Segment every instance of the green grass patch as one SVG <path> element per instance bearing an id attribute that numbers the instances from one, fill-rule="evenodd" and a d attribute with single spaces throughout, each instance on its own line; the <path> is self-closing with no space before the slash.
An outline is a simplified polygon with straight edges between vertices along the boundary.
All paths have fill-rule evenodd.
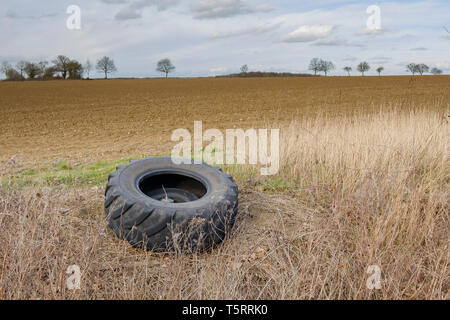
<path id="1" fill-rule="evenodd" d="M 28 169 L 16 174 L 1 179 L 1 185 L 17 188 L 28 186 L 55 186 L 78 187 L 105 187 L 109 174 L 116 171 L 116 167 L 120 165 L 126 165 L 133 159 L 138 160 L 146 157 L 140 156 L 108 161 L 102 161 L 86 165 L 74 166 L 64 162 L 58 162 L 46 168 L 38 169 Z M 258 167 L 249 165 L 225 165 L 210 163 L 210 165 L 221 167 L 224 172 L 232 175 L 234 180 L 240 185 L 247 185 L 249 181 L 253 181 L 257 178 L 257 184 L 262 185 L 265 191 L 280 191 L 288 189 L 290 184 L 288 179 L 279 175 L 273 176 L 265 177 L 259 181 L 258 178 L 260 174 Z M 193 154 L 192 159 L 196 158 Z"/>
<path id="2" fill-rule="evenodd" d="M 281 176 L 271 176 L 264 180 L 263 185 L 263 190 L 266 191 L 281 191 L 289 189 L 292 185 L 292 182 Z"/>
<path id="3" fill-rule="evenodd" d="M 27 170 L 12 176 L 6 177 L 2 179 L 2 185 L 7 185 L 15 187 L 20 187 L 33 185 L 36 186 L 40 186 L 44 185 L 51 186 L 63 185 L 72 187 L 79 186 L 102 186 L 106 185 L 108 176 L 110 173 L 115 171 L 118 165 L 128 164 L 130 160 L 144 158 L 142 157 L 129 157 L 131 158 L 109 161 L 102 161 L 87 165 L 73 166 L 61 162 L 44 169 L 36 170 Z"/>

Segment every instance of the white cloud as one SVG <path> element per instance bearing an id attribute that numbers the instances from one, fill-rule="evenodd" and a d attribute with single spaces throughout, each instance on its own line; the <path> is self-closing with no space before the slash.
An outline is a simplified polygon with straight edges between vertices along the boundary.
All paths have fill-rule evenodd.
<path id="1" fill-rule="evenodd" d="M 308 42 L 324 38 L 330 35 L 334 31 L 334 26 L 330 25 L 304 25 L 286 35 L 282 37 L 282 42 Z"/>
<path id="2" fill-rule="evenodd" d="M 320 40 L 312 44 L 315 46 L 336 46 L 355 47 L 364 47 L 363 45 L 356 43 L 352 43 L 346 40 L 342 39 L 323 39 L 325 40 Z"/>
<path id="3" fill-rule="evenodd" d="M 446 70 L 450 70 L 450 61 L 446 60 L 448 61 L 440 61 L 435 63 L 436 67 L 442 69 Z"/>
<path id="4" fill-rule="evenodd" d="M 346 57 L 341 60 L 345 61 L 354 62 L 358 60 L 356 57 L 347 55 Z"/>
<path id="5" fill-rule="evenodd" d="M 233 16 L 245 14 L 261 12 L 269 12 L 273 10 L 273 8 L 265 4 L 257 6 L 252 7 L 244 0 L 198 0 L 191 5 L 191 10 L 195 19 L 210 19 L 231 17 Z"/>
<path id="6" fill-rule="evenodd" d="M 217 32 L 212 35 L 211 38 L 215 39 L 222 38 L 226 38 L 247 35 L 257 35 L 269 32 L 278 28 L 279 28 L 282 23 L 283 22 L 278 22 L 280 23 L 275 23 L 267 24 L 256 26 L 240 29 L 232 31 L 221 32 Z"/>
<path id="7" fill-rule="evenodd" d="M 128 7 L 121 9 L 115 16 L 115 19 L 118 20 L 126 20 L 137 19 L 142 17 L 142 13 L 141 11 L 134 8 Z"/>
<path id="8" fill-rule="evenodd" d="M 369 59 L 372 63 L 377 64 L 384 64 L 388 63 L 392 61 L 392 59 L 393 58 L 382 55 L 378 55 Z"/>
<path id="9" fill-rule="evenodd" d="M 23 15 L 17 14 L 15 11 L 9 10 L 5 13 L 5 17 L 11 19 L 26 19 L 33 20 L 47 18 L 51 18 L 57 16 L 57 13 L 45 13 L 37 15 Z"/>
<path id="10" fill-rule="evenodd" d="M 128 2 L 125 0 L 100 0 L 104 3 L 109 4 L 122 4 Z"/>
<path id="11" fill-rule="evenodd" d="M 124 20 L 137 19 L 142 17 L 142 11 L 147 7 L 156 7 L 158 11 L 162 11 L 166 10 L 170 7 L 178 4 L 179 0 L 139 0 L 131 3 L 118 12 L 115 17 L 116 20 Z M 112 1 L 118 1 L 114 0 Z M 106 0 L 109 1 L 111 0 Z"/>
<path id="12" fill-rule="evenodd" d="M 378 29 L 372 29 L 364 28 L 366 29 L 361 29 L 356 32 L 356 35 L 360 36 L 364 36 L 379 35 L 383 34 L 388 31 L 387 30 L 387 29 L 382 28 Z"/>
<path id="13" fill-rule="evenodd" d="M 223 73 L 227 71 L 227 68 L 225 67 L 214 67 L 216 68 L 212 68 L 208 71 L 211 73 Z"/>

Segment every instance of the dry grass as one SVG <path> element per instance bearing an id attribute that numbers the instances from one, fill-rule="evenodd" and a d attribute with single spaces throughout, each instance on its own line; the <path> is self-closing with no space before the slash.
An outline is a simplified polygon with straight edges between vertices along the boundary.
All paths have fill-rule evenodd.
<path id="1" fill-rule="evenodd" d="M 448 106 L 442 103 L 437 108 L 382 111 L 374 115 L 356 114 L 333 118 L 321 116 L 296 120 L 282 128 L 281 165 L 280 176 L 264 179 L 256 177 L 249 180 L 245 177 L 246 168 L 234 172 L 238 177 L 240 192 L 239 220 L 229 239 L 216 249 L 200 254 L 155 254 L 131 248 L 126 242 L 120 240 L 107 228 L 103 211 L 103 190 L 95 188 L 30 187 L 14 190 L 5 186 L 0 191 L 0 294 L 3 299 L 31 298 L 46 299 L 60 298 L 151 299 L 449 299 L 449 181 L 448 139 L 449 135 Z M 65 284 L 67 267 L 72 264 L 80 265 L 82 273 L 80 290 L 67 290 Z M 382 272 L 382 287 L 379 291 L 366 289 L 367 267 L 378 264 Z"/>

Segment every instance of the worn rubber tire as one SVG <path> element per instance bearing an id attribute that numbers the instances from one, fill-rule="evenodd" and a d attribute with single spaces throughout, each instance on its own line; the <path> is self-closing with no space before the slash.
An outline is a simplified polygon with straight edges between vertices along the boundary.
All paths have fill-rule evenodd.
<path id="1" fill-rule="evenodd" d="M 117 236 L 130 242 L 133 246 L 146 248 L 153 251 L 160 252 L 175 250 L 185 251 L 199 251 L 210 247 L 221 242 L 233 226 L 237 212 L 238 204 L 238 188 L 230 175 L 224 174 L 220 168 L 210 166 L 206 164 L 173 164 L 171 157 L 150 157 L 142 160 L 131 161 L 129 165 L 117 167 L 117 171 L 109 175 L 108 181 L 105 192 L 105 201 L 104 206 L 109 225 Z M 169 188 L 166 190 L 174 190 L 173 196 L 189 199 L 182 203 L 170 203 L 152 198 L 144 193 L 145 183 L 151 184 L 152 179 L 156 181 L 158 174 L 160 180 L 166 177 L 179 177 L 196 180 L 204 186 L 206 193 L 198 197 L 191 192 L 184 196 L 184 192 L 177 189 Z M 191 197 L 197 200 L 190 201 Z"/>

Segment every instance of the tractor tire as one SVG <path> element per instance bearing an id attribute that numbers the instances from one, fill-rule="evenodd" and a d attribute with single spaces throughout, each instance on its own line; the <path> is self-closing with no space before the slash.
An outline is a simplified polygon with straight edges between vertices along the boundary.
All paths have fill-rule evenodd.
<path id="1" fill-rule="evenodd" d="M 110 174 L 106 186 L 104 207 L 109 225 L 118 237 L 126 240 L 134 246 L 148 249 L 157 252 L 164 252 L 176 250 L 184 252 L 194 252 L 203 250 L 221 242 L 233 226 L 238 208 L 238 188 L 230 175 L 224 174 L 220 168 L 210 166 L 204 163 L 200 164 L 175 164 L 170 157 L 150 157 L 142 160 L 132 160 L 127 166 L 118 166 L 116 172 Z"/>

